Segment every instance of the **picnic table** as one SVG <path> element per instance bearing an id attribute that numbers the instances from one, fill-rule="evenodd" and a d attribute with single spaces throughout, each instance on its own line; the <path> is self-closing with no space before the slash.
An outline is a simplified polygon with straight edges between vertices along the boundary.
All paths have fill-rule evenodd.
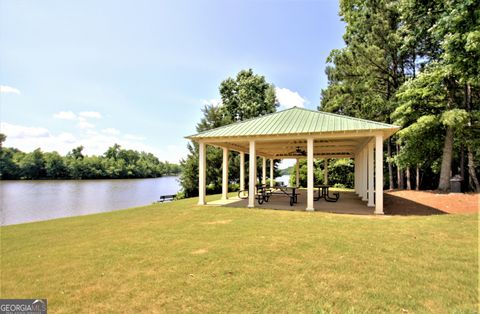
<path id="1" fill-rule="evenodd" d="M 323 198 L 324 199 L 328 202 L 337 202 L 339 198 L 339 192 L 334 192 L 333 195 L 335 197 L 330 197 L 329 192 L 329 188 L 332 186 L 326 185 L 315 185 L 317 186 L 313 186 L 318 189 L 317 195 L 318 196 L 314 197 L 315 202 Z"/>
<path id="2" fill-rule="evenodd" d="M 290 187 L 279 185 L 273 187 L 266 185 L 261 184 L 257 186 L 257 193 L 256 197 L 259 204 L 261 204 L 264 202 L 268 202 L 270 198 L 275 195 L 283 196 L 287 196 L 289 199 L 290 207 L 297 203 L 299 193 L 297 193 L 299 187 Z"/>

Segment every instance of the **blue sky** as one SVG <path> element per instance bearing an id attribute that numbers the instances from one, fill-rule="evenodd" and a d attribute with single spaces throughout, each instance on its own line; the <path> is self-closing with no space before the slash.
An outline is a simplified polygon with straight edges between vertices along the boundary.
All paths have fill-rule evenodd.
<path id="1" fill-rule="evenodd" d="M 16 1 L 0 0 L 0 110 L 1 132 L 7 134 L 6 146 L 14 146 L 28 152 L 40 146 L 45 151 L 56 150 L 63 154 L 79 145 L 84 145 L 87 154 L 100 154 L 116 142 L 127 148 L 150 151 L 163 160 L 177 162 L 187 154 L 185 136 L 195 133 L 195 126 L 202 116 L 201 109 L 205 103 L 214 102 L 219 99 L 218 86 L 222 80 L 246 68 L 253 68 L 255 72 L 263 75 L 278 88 L 278 97 L 283 108 L 295 105 L 316 108 L 319 102 L 320 90 L 328 84 L 324 72 L 326 58 L 332 49 L 342 47 L 344 26 L 338 15 L 338 3 L 334 1 L 62 1 Z"/>

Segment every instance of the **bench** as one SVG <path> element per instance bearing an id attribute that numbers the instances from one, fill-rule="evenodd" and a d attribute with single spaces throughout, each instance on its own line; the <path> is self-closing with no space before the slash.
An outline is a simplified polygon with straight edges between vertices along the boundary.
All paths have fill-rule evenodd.
<path id="1" fill-rule="evenodd" d="M 176 199 L 176 195 L 161 195 L 159 201 L 157 201 L 162 203 L 168 201 L 174 201 Z"/>

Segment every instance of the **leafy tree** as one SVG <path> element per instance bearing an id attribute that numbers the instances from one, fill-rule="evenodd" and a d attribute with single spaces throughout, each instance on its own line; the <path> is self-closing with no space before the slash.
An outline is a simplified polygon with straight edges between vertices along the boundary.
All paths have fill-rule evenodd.
<path id="1" fill-rule="evenodd" d="M 239 121 L 275 112 L 278 105 L 276 102 L 274 86 L 266 81 L 264 76 L 254 74 L 252 69 L 240 71 L 235 78 L 228 78 L 221 83 L 220 88 L 220 92 L 223 108 L 226 112 L 226 118 L 235 121 Z"/>
<path id="2" fill-rule="evenodd" d="M 21 175 L 20 168 L 18 164 L 15 160 L 19 154 L 19 151 L 15 149 L 2 147 L 0 150 L 0 179 L 18 179 Z"/>
<path id="3" fill-rule="evenodd" d="M 344 36 L 346 47 L 339 49 L 333 50 L 327 60 L 328 64 L 326 71 L 329 82 L 328 88 L 322 91 L 319 110 L 338 113 L 383 122 L 390 123 L 390 115 L 395 109 L 394 94 L 404 81 L 410 70 L 408 66 L 409 54 L 402 48 L 403 40 L 399 35 L 400 22 L 400 15 L 397 1 L 385 0 L 374 1 L 366 0 L 341 0 L 340 5 L 340 13 L 342 20 L 346 22 L 346 30 Z M 389 140 L 387 144 L 389 183 L 390 189 L 394 188 L 391 145 Z"/>
<path id="4" fill-rule="evenodd" d="M 72 151 L 67 154 L 67 156 L 76 159 L 83 159 L 84 157 L 83 153 L 82 152 L 84 148 L 83 146 L 79 146 L 76 148 L 72 149 Z"/>
<path id="5" fill-rule="evenodd" d="M 250 69 L 240 71 L 235 78 L 228 78 L 221 83 L 219 89 L 222 102 L 220 105 L 216 106 L 211 105 L 205 106 L 202 110 L 204 116 L 197 125 L 196 130 L 200 132 L 222 126 L 234 122 L 252 118 L 274 112 L 278 106 L 275 96 L 274 86 L 268 83 L 263 76 L 256 74 Z M 198 145 L 195 143 L 189 143 L 187 147 L 189 151 L 187 158 L 181 161 L 182 172 L 180 178 L 180 182 L 184 196 L 190 197 L 198 195 Z M 208 145 L 206 154 L 207 162 L 207 168 L 206 179 L 208 192 L 212 193 L 221 191 L 223 153 L 221 149 L 209 146 Z M 237 154 L 230 152 L 229 157 L 229 173 L 231 178 L 239 178 L 239 158 Z M 246 175 L 248 175 L 248 165 L 246 165 Z"/>
<path id="6" fill-rule="evenodd" d="M 423 61 L 420 75 L 412 77 L 412 81 L 405 84 L 398 96 L 400 106 L 393 116 L 407 129 L 400 134 L 407 150 L 399 160 L 416 162 L 406 157 L 418 154 L 418 144 L 410 144 L 406 141 L 424 141 L 424 147 L 431 147 L 433 137 L 414 137 L 412 133 L 416 129 L 420 136 L 424 133 L 417 127 L 424 124 L 428 130 L 434 123 L 438 126 L 437 131 L 443 134 L 443 145 L 438 190 L 448 190 L 452 161 L 455 157 L 455 140 L 460 142 L 460 151 L 465 146 L 468 152 L 468 170 L 473 188 L 479 190 L 475 160 L 475 152 L 479 146 L 478 137 L 478 129 L 480 52 L 476 38 L 480 38 L 480 28 L 478 22 L 480 8 L 475 1 L 433 1 L 426 3 L 416 0 L 404 0 L 401 5 L 402 17 L 404 19 L 403 30 L 407 37 L 408 44 L 415 52 L 417 58 Z M 420 15 L 426 18 L 420 20 Z M 461 157 L 460 163 L 464 164 Z"/>
<path id="7" fill-rule="evenodd" d="M 68 178 L 69 172 L 68 168 L 63 157 L 56 152 L 51 152 L 49 153 L 44 153 L 44 154 L 46 177 L 51 178 L 55 178 L 59 179 L 64 178 Z"/>
<path id="8" fill-rule="evenodd" d="M 108 148 L 104 155 L 106 158 L 110 158 L 116 160 L 118 156 L 119 152 L 121 148 L 119 144 L 114 144 L 113 146 Z"/>
<path id="9" fill-rule="evenodd" d="M 43 157 L 43 152 L 38 148 L 32 152 L 27 154 L 20 160 L 19 165 L 22 178 L 31 179 L 38 179 L 46 177 L 45 161 Z"/>
<path id="10" fill-rule="evenodd" d="M 26 154 L 14 148 L 0 148 L 0 178 L 3 179 L 44 179 L 91 179 L 114 178 L 143 178 L 158 177 L 164 175 L 178 175 L 181 169 L 179 165 L 166 162 L 161 162 L 153 154 L 131 150 L 126 150 L 116 143 L 102 156 L 85 156 L 82 152 L 84 147 L 80 146 L 74 149 L 64 157 L 60 156 L 57 152 L 51 152 L 43 153 L 39 148 L 31 153 Z"/>
<path id="11" fill-rule="evenodd" d="M 344 158 L 340 159 L 328 159 L 328 181 L 329 185 L 334 185 L 343 187 L 352 188 L 354 180 L 354 164 L 352 159 L 348 158 Z M 324 184 L 324 171 L 325 163 L 324 159 L 316 159 L 314 162 L 314 185 Z M 301 187 L 307 187 L 307 161 L 303 158 L 298 165 L 300 166 L 299 173 L 299 182 Z M 290 168 L 290 180 L 289 184 L 293 186 L 296 184 L 296 166 Z"/>
<path id="12" fill-rule="evenodd" d="M 0 150 L 3 146 L 3 141 L 4 143 L 6 139 L 6 135 L 2 133 L 0 133 Z"/>
<path id="13" fill-rule="evenodd" d="M 395 136 L 397 152 L 393 157 L 391 143 L 387 143 L 389 182 L 390 188 L 394 187 L 393 164 L 397 166 L 397 186 L 403 188 L 403 169 L 407 171 L 407 188 L 410 184 L 410 168 L 416 167 L 417 189 L 420 184 L 420 177 L 426 174 L 430 182 L 438 180 L 438 190 L 448 190 L 452 163 L 460 165 L 460 173 L 464 172 L 463 151 L 467 151 L 469 181 L 473 189 L 479 190 L 478 176 L 479 170 L 476 162 L 480 157 L 480 121 L 479 117 L 480 99 L 480 26 L 478 19 L 480 12 L 478 1 L 442 0 L 427 1 L 421 0 L 341 0 L 340 5 L 340 14 L 346 23 L 344 38 L 346 47 L 331 51 L 326 71 L 329 81 L 329 87 L 323 91 L 319 109 L 389 123 L 394 121 L 405 128 Z"/>

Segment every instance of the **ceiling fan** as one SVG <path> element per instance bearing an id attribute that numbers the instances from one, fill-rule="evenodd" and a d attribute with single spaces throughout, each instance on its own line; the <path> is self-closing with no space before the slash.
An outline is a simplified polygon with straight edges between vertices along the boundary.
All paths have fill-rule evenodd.
<path id="1" fill-rule="evenodd" d="M 306 156 L 307 154 L 305 150 L 302 150 L 298 145 L 295 150 L 296 151 L 291 152 L 290 154 L 294 156 Z"/>

